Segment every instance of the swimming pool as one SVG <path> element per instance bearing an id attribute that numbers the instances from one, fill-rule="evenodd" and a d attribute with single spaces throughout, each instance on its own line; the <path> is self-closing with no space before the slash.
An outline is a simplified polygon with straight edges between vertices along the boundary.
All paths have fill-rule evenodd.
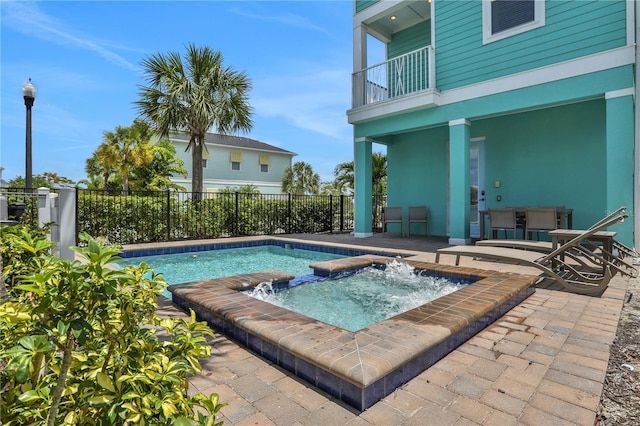
<path id="1" fill-rule="evenodd" d="M 343 255 L 298 248 L 294 248 L 290 245 L 277 246 L 273 245 L 262 245 L 252 247 L 228 248 L 180 253 L 165 254 L 124 258 L 119 264 L 123 267 L 129 265 L 137 265 L 142 262 L 149 264 L 156 273 L 161 272 L 166 282 L 171 285 L 242 274 L 267 270 L 277 270 L 289 273 L 295 276 L 307 275 L 313 273 L 309 266 L 313 263 L 344 258 Z M 162 294 L 171 299 L 171 294 L 165 289 Z"/>
<path id="2" fill-rule="evenodd" d="M 284 288 L 275 287 L 270 283 L 262 283 L 246 293 L 253 297 L 292 311 L 297 312 L 326 323 L 351 331 L 359 330 L 453 292 L 473 282 L 470 280 L 426 274 L 407 264 L 394 259 L 383 268 L 375 267 L 367 267 L 346 276 L 329 279 L 314 279 L 310 281 L 298 280 Z"/>

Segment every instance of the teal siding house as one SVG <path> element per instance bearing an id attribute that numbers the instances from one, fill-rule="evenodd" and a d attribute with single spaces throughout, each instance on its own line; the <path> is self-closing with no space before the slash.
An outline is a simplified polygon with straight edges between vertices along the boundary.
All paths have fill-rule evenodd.
<path id="1" fill-rule="evenodd" d="M 401 206 L 406 215 L 409 206 L 428 205 L 431 235 L 448 236 L 450 244 L 468 244 L 479 235 L 479 210 L 516 206 L 565 206 L 573 210 L 573 227 L 584 229 L 620 206 L 628 206 L 629 219 L 615 228 L 622 243 L 638 246 L 639 223 L 634 212 L 638 210 L 638 113 L 634 105 L 638 81 L 636 42 L 638 35 L 639 5 L 632 1 L 618 0 L 578 1 L 553 0 L 395 1 L 355 0 L 354 5 L 353 98 L 347 116 L 354 129 L 354 145 L 356 214 L 355 237 L 372 236 L 371 158 L 373 143 L 386 146 L 388 165 L 388 205 Z M 386 60 L 381 63 L 368 63 L 367 46 L 375 41 L 385 44 Z"/>
<path id="2" fill-rule="evenodd" d="M 227 188 L 236 190 L 244 186 L 251 185 L 255 187 L 263 194 L 282 194 L 282 180 L 285 170 L 290 167 L 295 153 L 250 138 L 208 133 L 205 142 L 207 150 L 203 150 L 203 193 L 213 194 Z M 174 177 L 172 181 L 187 188 L 191 192 L 191 181 L 192 159 L 191 151 L 186 151 L 190 136 L 183 134 L 169 136 L 169 140 L 176 148 L 176 157 L 184 161 L 184 166 L 190 175 L 186 178 Z"/>

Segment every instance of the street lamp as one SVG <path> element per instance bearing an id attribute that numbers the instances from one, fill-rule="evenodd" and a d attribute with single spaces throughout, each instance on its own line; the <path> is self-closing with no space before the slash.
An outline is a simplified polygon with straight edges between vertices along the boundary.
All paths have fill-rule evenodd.
<path id="1" fill-rule="evenodd" d="M 26 108 L 26 158 L 25 185 L 27 189 L 27 192 L 31 192 L 32 182 L 32 128 L 31 111 L 35 99 L 36 89 L 29 78 L 28 82 L 22 87 L 22 91 Z"/>

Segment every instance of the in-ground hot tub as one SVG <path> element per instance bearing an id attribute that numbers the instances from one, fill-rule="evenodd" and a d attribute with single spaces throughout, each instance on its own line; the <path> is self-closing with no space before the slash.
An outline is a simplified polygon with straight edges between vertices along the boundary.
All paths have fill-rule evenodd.
<path id="1" fill-rule="evenodd" d="M 239 290 L 265 282 L 284 283 L 295 278 L 291 275 L 276 271 L 269 271 L 201 281 L 169 287 L 174 302 L 185 310 L 193 309 L 199 317 L 226 335 L 313 385 L 359 410 L 364 410 L 422 372 L 532 294 L 538 277 L 403 260 L 417 269 L 437 274 L 470 279 L 476 282 L 438 299 L 355 332 L 345 330 L 251 297 Z M 345 270 L 389 262 L 389 258 L 379 256 L 365 255 L 356 257 L 320 263 L 313 265 L 315 273 L 330 275 Z"/>

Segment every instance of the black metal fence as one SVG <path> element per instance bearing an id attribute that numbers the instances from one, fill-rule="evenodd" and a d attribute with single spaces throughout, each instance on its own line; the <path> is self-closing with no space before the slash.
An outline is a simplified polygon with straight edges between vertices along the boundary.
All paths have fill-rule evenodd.
<path id="1" fill-rule="evenodd" d="M 192 193 L 164 191 L 154 192 L 131 191 L 126 195 L 120 191 L 77 189 L 77 231 L 107 238 L 108 242 L 125 244 L 239 236 L 288 234 L 293 233 L 317 233 L 353 230 L 354 217 L 353 196 L 301 195 L 284 194 L 280 195 L 240 193 L 204 193 L 205 198 L 199 201 L 193 200 Z"/>

